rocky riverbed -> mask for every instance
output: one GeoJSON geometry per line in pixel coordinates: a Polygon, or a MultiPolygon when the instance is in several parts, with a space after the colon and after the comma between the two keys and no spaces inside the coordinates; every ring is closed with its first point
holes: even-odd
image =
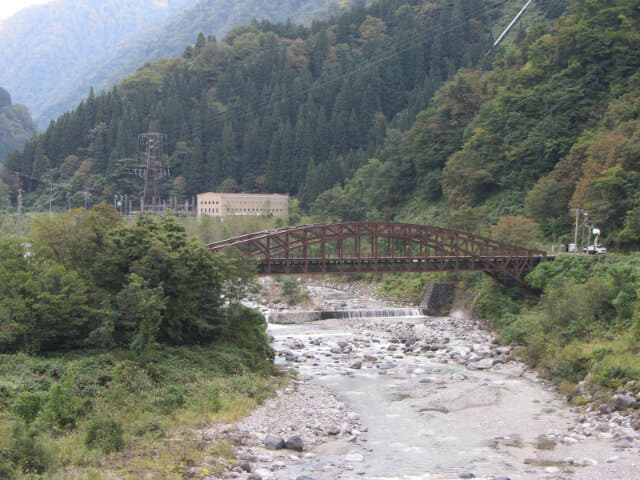
{"type": "MultiPolygon", "coordinates": [[[[207,438],[223,436],[236,445],[239,460],[224,473],[222,478],[259,479],[447,479],[451,478],[520,479],[640,479],[639,434],[633,414],[637,399],[623,390],[607,404],[587,410],[569,406],[555,391],[520,362],[510,347],[495,345],[493,335],[476,322],[459,317],[426,317],[411,309],[396,317],[359,317],[357,311],[396,308],[371,294],[364,286],[351,286],[348,291],[339,286],[306,284],[314,308],[353,310],[353,318],[328,320],[300,325],[270,325],[270,330],[279,365],[295,373],[292,382],[239,423],[202,433],[207,438]]],[[[277,309],[265,296],[258,300],[266,303],[264,311],[277,309]]]]}

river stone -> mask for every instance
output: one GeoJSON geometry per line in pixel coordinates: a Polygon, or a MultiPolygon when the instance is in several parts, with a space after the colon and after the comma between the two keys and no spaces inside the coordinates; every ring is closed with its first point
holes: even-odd
{"type": "Polygon", "coordinates": [[[272,435],[267,435],[265,439],[265,447],[270,450],[277,450],[281,449],[285,447],[285,442],[283,438],[272,435]]]}
{"type": "Polygon", "coordinates": [[[361,369],[362,365],[362,363],[361,361],[357,361],[350,365],[351,370],[352,369],[361,369]]]}
{"type": "Polygon", "coordinates": [[[630,395],[621,394],[617,394],[613,396],[614,404],[614,409],[618,411],[626,410],[628,408],[635,407],[637,404],[637,400],[634,396],[630,395]]]}
{"type": "Polygon", "coordinates": [[[494,363],[492,358],[483,358],[483,359],[476,362],[473,366],[473,368],[482,370],[491,368],[492,367],[494,363]]]}
{"type": "Polygon", "coordinates": [[[306,475],[303,475],[296,477],[296,480],[314,480],[313,478],[306,475]]]}
{"type": "Polygon", "coordinates": [[[243,471],[251,473],[252,469],[251,463],[247,461],[243,460],[239,460],[241,461],[236,462],[234,466],[234,467],[238,467],[243,471]]]}
{"type": "Polygon", "coordinates": [[[611,409],[608,405],[604,404],[601,404],[598,409],[601,414],[609,414],[611,413],[611,409]]]}
{"type": "Polygon", "coordinates": [[[330,435],[337,435],[339,434],[341,430],[336,426],[331,426],[325,431],[330,435]]]}
{"type": "Polygon", "coordinates": [[[273,472],[272,472],[266,468],[259,468],[253,473],[248,476],[247,479],[255,478],[257,480],[270,479],[274,478],[274,476],[273,472]],[[251,477],[252,475],[256,475],[256,477],[251,477]]]}
{"type": "Polygon", "coordinates": [[[303,442],[302,438],[298,435],[295,435],[286,440],[285,444],[285,448],[301,452],[302,450],[303,452],[303,442]]]}
{"type": "Polygon", "coordinates": [[[459,478],[464,479],[469,479],[477,477],[474,474],[470,472],[464,472],[459,475],[459,478]]]}
{"type": "Polygon", "coordinates": [[[349,462],[363,462],[364,460],[364,456],[360,453],[350,453],[346,455],[345,456],[345,460],[349,462]]]}
{"type": "Polygon", "coordinates": [[[620,449],[631,448],[634,446],[634,439],[631,437],[626,436],[618,440],[616,444],[616,448],[620,449]]]}

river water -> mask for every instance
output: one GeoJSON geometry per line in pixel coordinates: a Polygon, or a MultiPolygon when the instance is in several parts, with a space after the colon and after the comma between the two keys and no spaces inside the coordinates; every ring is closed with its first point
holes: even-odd
{"type": "Polygon", "coordinates": [[[333,288],[314,286],[309,288],[316,304],[324,309],[354,312],[340,319],[289,325],[268,325],[281,366],[295,370],[301,382],[311,382],[329,390],[357,416],[361,431],[341,432],[342,441],[350,446],[332,454],[320,448],[281,470],[273,478],[294,479],[303,474],[313,479],[330,478],[405,479],[478,478],[497,479],[640,478],[635,459],[638,453],[637,442],[632,441],[630,448],[617,448],[613,433],[593,435],[580,426],[589,421],[583,413],[569,407],[563,399],[513,358],[509,348],[496,346],[491,333],[466,320],[449,317],[429,317],[410,309],[381,313],[388,306],[370,299],[354,298],[353,294],[333,288]]]}

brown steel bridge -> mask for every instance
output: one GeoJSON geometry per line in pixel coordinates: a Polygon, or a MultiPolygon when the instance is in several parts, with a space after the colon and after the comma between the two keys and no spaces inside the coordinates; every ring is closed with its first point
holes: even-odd
{"type": "Polygon", "coordinates": [[[494,240],[455,230],[435,227],[401,223],[381,222],[344,222],[285,227],[248,234],[209,244],[207,248],[212,252],[219,252],[228,248],[233,248],[252,260],[259,275],[294,274],[336,274],[390,272],[482,271],[502,280],[514,280],[524,285],[524,276],[543,260],[554,258],[540,251],[505,244],[494,240]]]}

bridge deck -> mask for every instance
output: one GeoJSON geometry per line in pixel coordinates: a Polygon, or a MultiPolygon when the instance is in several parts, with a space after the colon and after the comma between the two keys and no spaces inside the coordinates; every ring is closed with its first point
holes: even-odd
{"type": "Polygon", "coordinates": [[[543,256],[531,257],[496,256],[492,257],[450,256],[421,258],[415,257],[400,258],[388,257],[369,257],[325,258],[276,258],[264,259],[256,263],[257,273],[264,275],[293,274],[357,273],[422,272],[449,271],[479,271],[512,269],[517,270],[524,269],[530,271],[544,259],[551,259],[543,256]]]}
{"type": "Polygon", "coordinates": [[[212,252],[232,248],[249,258],[256,267],[258,274],[313,274],[336,273],[463,271],[484,271],[496,277],[508,276],[523,284],[525,275],[544,259],[549,258],[545,252],[506,244],[487,238],[459,231],[429,226],[389,222],[344,222],[293,226],[252,233],[209,244],[207,248],[212,252]]]}

